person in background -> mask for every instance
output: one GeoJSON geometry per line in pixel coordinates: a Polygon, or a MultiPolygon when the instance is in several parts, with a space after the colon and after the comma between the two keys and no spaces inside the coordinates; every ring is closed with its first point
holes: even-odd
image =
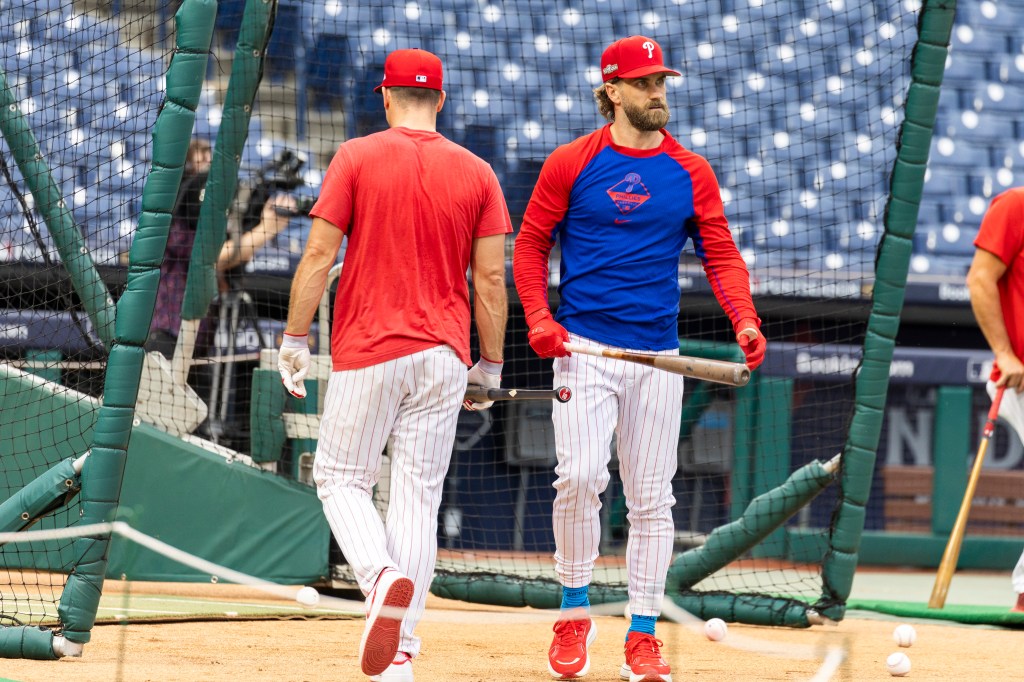
{"type": "MultiPolygon", "coordinates": [[[[983,219],[974,243],[976,249],[967,277],[972,309],[979,326],[995,357],[991,374],[986,389],[993,399],[998,388],[1005,388],[997,414],[1015,430],[1019,438],[1024,441],[1024,330],[1024,186],[1010,189],[993,199],[983,219]]],[[[1024,612],[1024,551],[1012,573],[1012,587],[1018,595],[1012,611],[1024,612]]]]}
{"type": "MultiPolygon", "coordinates": [[[[162,262],[157,300],[148,339],[145,345],[147,351],[157,351],[169,358],[173,356],[181,324],[181,308],[184,297],[189,266],[212,157],[212,150],[208,141],[197,137],[190,144],[187,152],[185,168],[172,216],[164,258],[162,262]]],[[[259,225],[241,236],[237,243],[230,238],[225,241],[216,262],[216,270],[220,273],[250,261],[256,252],[288,225],[291,216],[290,209],[295,205],[293,197],[280,193],[265,204],[259,225]]]]}

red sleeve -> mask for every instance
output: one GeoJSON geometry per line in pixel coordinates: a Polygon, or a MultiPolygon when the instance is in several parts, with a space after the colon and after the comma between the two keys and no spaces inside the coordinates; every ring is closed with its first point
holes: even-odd
{"type": "Polygon", "coordinates": [[[352,216],[353,194],[354,160],[351,154],[351,143],[343,143],[339,147],[330,164],[323,181],[319,198],[310,211],[310,216],[322,218],[342,230],[344,234],[348,235],[352,216]]]}
{"type": "Polygon", "coordinates": [[[549,257],[554,243],[554,230],[568,209],[571,190],[575,176],[573,160],[567,147],[560,147],[553,152],[544,163],[525,212],[521,229],[516,239],[513,257],[513,272],[516,288],[527,318],[537,311],[549,307],[548,298],[549,257]]]}
{"type": "Polygon", "coordinates": [[[728,316],[736,332],[740,332],[740,321],[751,318],[761,325],[751,297],[749,273],[730,232],[725,216],[718,183],[713,171],[705,159],[695,155],[684,165],[691,174],[695,215],[687,224],[687,229],[694,242],[695,249],[702,262],[706,276],[721,307],[728,316]]]}
{"type": "Polygon", "coordinates": [[[483,181],[485,183],[483,204],[478,222],[474,229],[473,237],[476,238],[499,234],[509,234],[512,230],[512,226],[506,203],[497,177],[488,165],[483,181]]]}
{"type": "Polygon", "coordinates": [[[975,246],[993,254],[1008,267],[1023,248],[1024,230],[1011,228],[1011,226],[1024,224],[1024,190],[1010,190],[994,198],[983,218],[977,235],[974,242],[975,246]]]}

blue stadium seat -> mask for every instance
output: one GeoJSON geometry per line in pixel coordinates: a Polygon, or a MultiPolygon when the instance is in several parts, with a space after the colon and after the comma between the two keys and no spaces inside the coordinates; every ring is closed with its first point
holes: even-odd
{"type": "Polygon", "coordinates": [[[924,229],[918,229],[914,236],[914,252],[938,255],[948,255],[973,256],[974,250],[973,241],[977,233],[977,226],[962,226],[949,223],[936,228],[924,229]]]}
{"type": "Polygon", "coordinates": [[[948,56],[943,78],[944,89],[948,86],[972,86],[978,81],[979,75],[987,72],[989,55],[980,55],[969,52],[952,51],[948,56]]]}
{"type": "Polygon", "coordinates": [[[964,170],[948,168],[946,166],[931,164],[926,173],[924,188],[924,196],[949,197],[962,195],[967,191],[967,185],[964,170]]]}
{"type": "Polygon", "coordinates": [[[413,35],[418,34],[428,40],[434,36],[441,34],[448,28],[454,26],[456,21],[455,11],[433,8],[425,0],[421,2],[401,2],[386,5],[381,8],[380,22],[384,27],[413,35]]]}
{"type": "Polygon", "coordinates": [[[564,36],[589,51],[592,44],[602,45],[600,49],[616,35],[613,18],[614,12],[609,12],[604,5],[593,0],[584,0],[579,6],[550,5],[544,8],[538,28],[551,35],[564,36]]]}
{"type": "Polygon", "coordinates": [[[940,138],[932,139],[930,162],[933,167],[966,168],[986,168],[992,166],[990,154],[987,149],[966,143],[958,143],[951,138],[940,138]]]}
{"type": "Polygon", "coordinates": [[[48,22],[45,34],[48,41],[63,51],[84,46],[111,47],[119,41],[119,29],[116,21],[101,19],[90,13],[76,13],[72,15],[64,15],[57,20],[48,22]]]}

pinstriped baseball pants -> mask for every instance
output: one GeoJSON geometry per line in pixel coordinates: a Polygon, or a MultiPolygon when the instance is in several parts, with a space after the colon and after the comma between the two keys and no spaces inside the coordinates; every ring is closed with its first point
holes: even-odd
{"type": "Polygon", "coordinates": [[[313,474],[329,525],[364,594],[369,594],[383,568],[396,568],[412,579],[416,591],[403,625],[399,650],[414,656],[419,652],[420,640],[412,633],[423,613],[437,554],[437,520],[444,480],[451,459],[458,417],[467,383],[467,368],[449,346],[439,346],[361,369],[332,372],[328,385],[313,470],[313,474]],[[373,502],[373,489],[380,479],[385,445],[390,458],[390,487],[384,520],[373,502]]]}
{"type": "MultiPolygon", "coordinates": [[[[600,496],[609,483],[610,441],[616,436],[617,455],[628,511],[629,531],[626,552],[630,609],[636,615],[659,615],[674,543],[672,480],[677,468],[683,387],[683,377],[656,369],[614,359],[578,354],[554,360],[554,386],[567,385],[573,390],[573,399],[567,403],[554,403],[553,416],[557,456],[553,525],[556,544],[556,571],[565,587],[578,587],[590,583],[600,546],[600,496]]],[[[572,342],[601,347],[609,346],[570,334],[572,342]]],[[[679,351],[670,349],[662,353],[675,356],[679,351]]]]}

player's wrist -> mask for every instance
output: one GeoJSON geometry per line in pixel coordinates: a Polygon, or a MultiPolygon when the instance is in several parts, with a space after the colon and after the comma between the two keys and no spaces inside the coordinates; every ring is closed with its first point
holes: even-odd
{"type": "Polygon", "coordinates": [[[286,349],[308,349],[308,334],[299,335],[291,334],[286,332],[283,334],[281,348],[286,349]]]}
{"type": "Polygon", "coordinates": [[[500,377],[504,362],[500,360],[491,360],[481,355],[477,364],[480,369],[486,373],[498,376],[500,377]]]}
{"type": "Polygon", "coordinates": [[[553,318],[551,311],[547,308],[541,308],[527,315],[527,321],[528,327],[532,327],[539,322],[546,319],[553,318]]]}
{"type": "Polygon", "coordinates": [[[760,318],[741,318],[736,324],[734,328],[736,333],[738,334],[746,330],[752,329],[759,332],[761,323],[760,318]]]}

